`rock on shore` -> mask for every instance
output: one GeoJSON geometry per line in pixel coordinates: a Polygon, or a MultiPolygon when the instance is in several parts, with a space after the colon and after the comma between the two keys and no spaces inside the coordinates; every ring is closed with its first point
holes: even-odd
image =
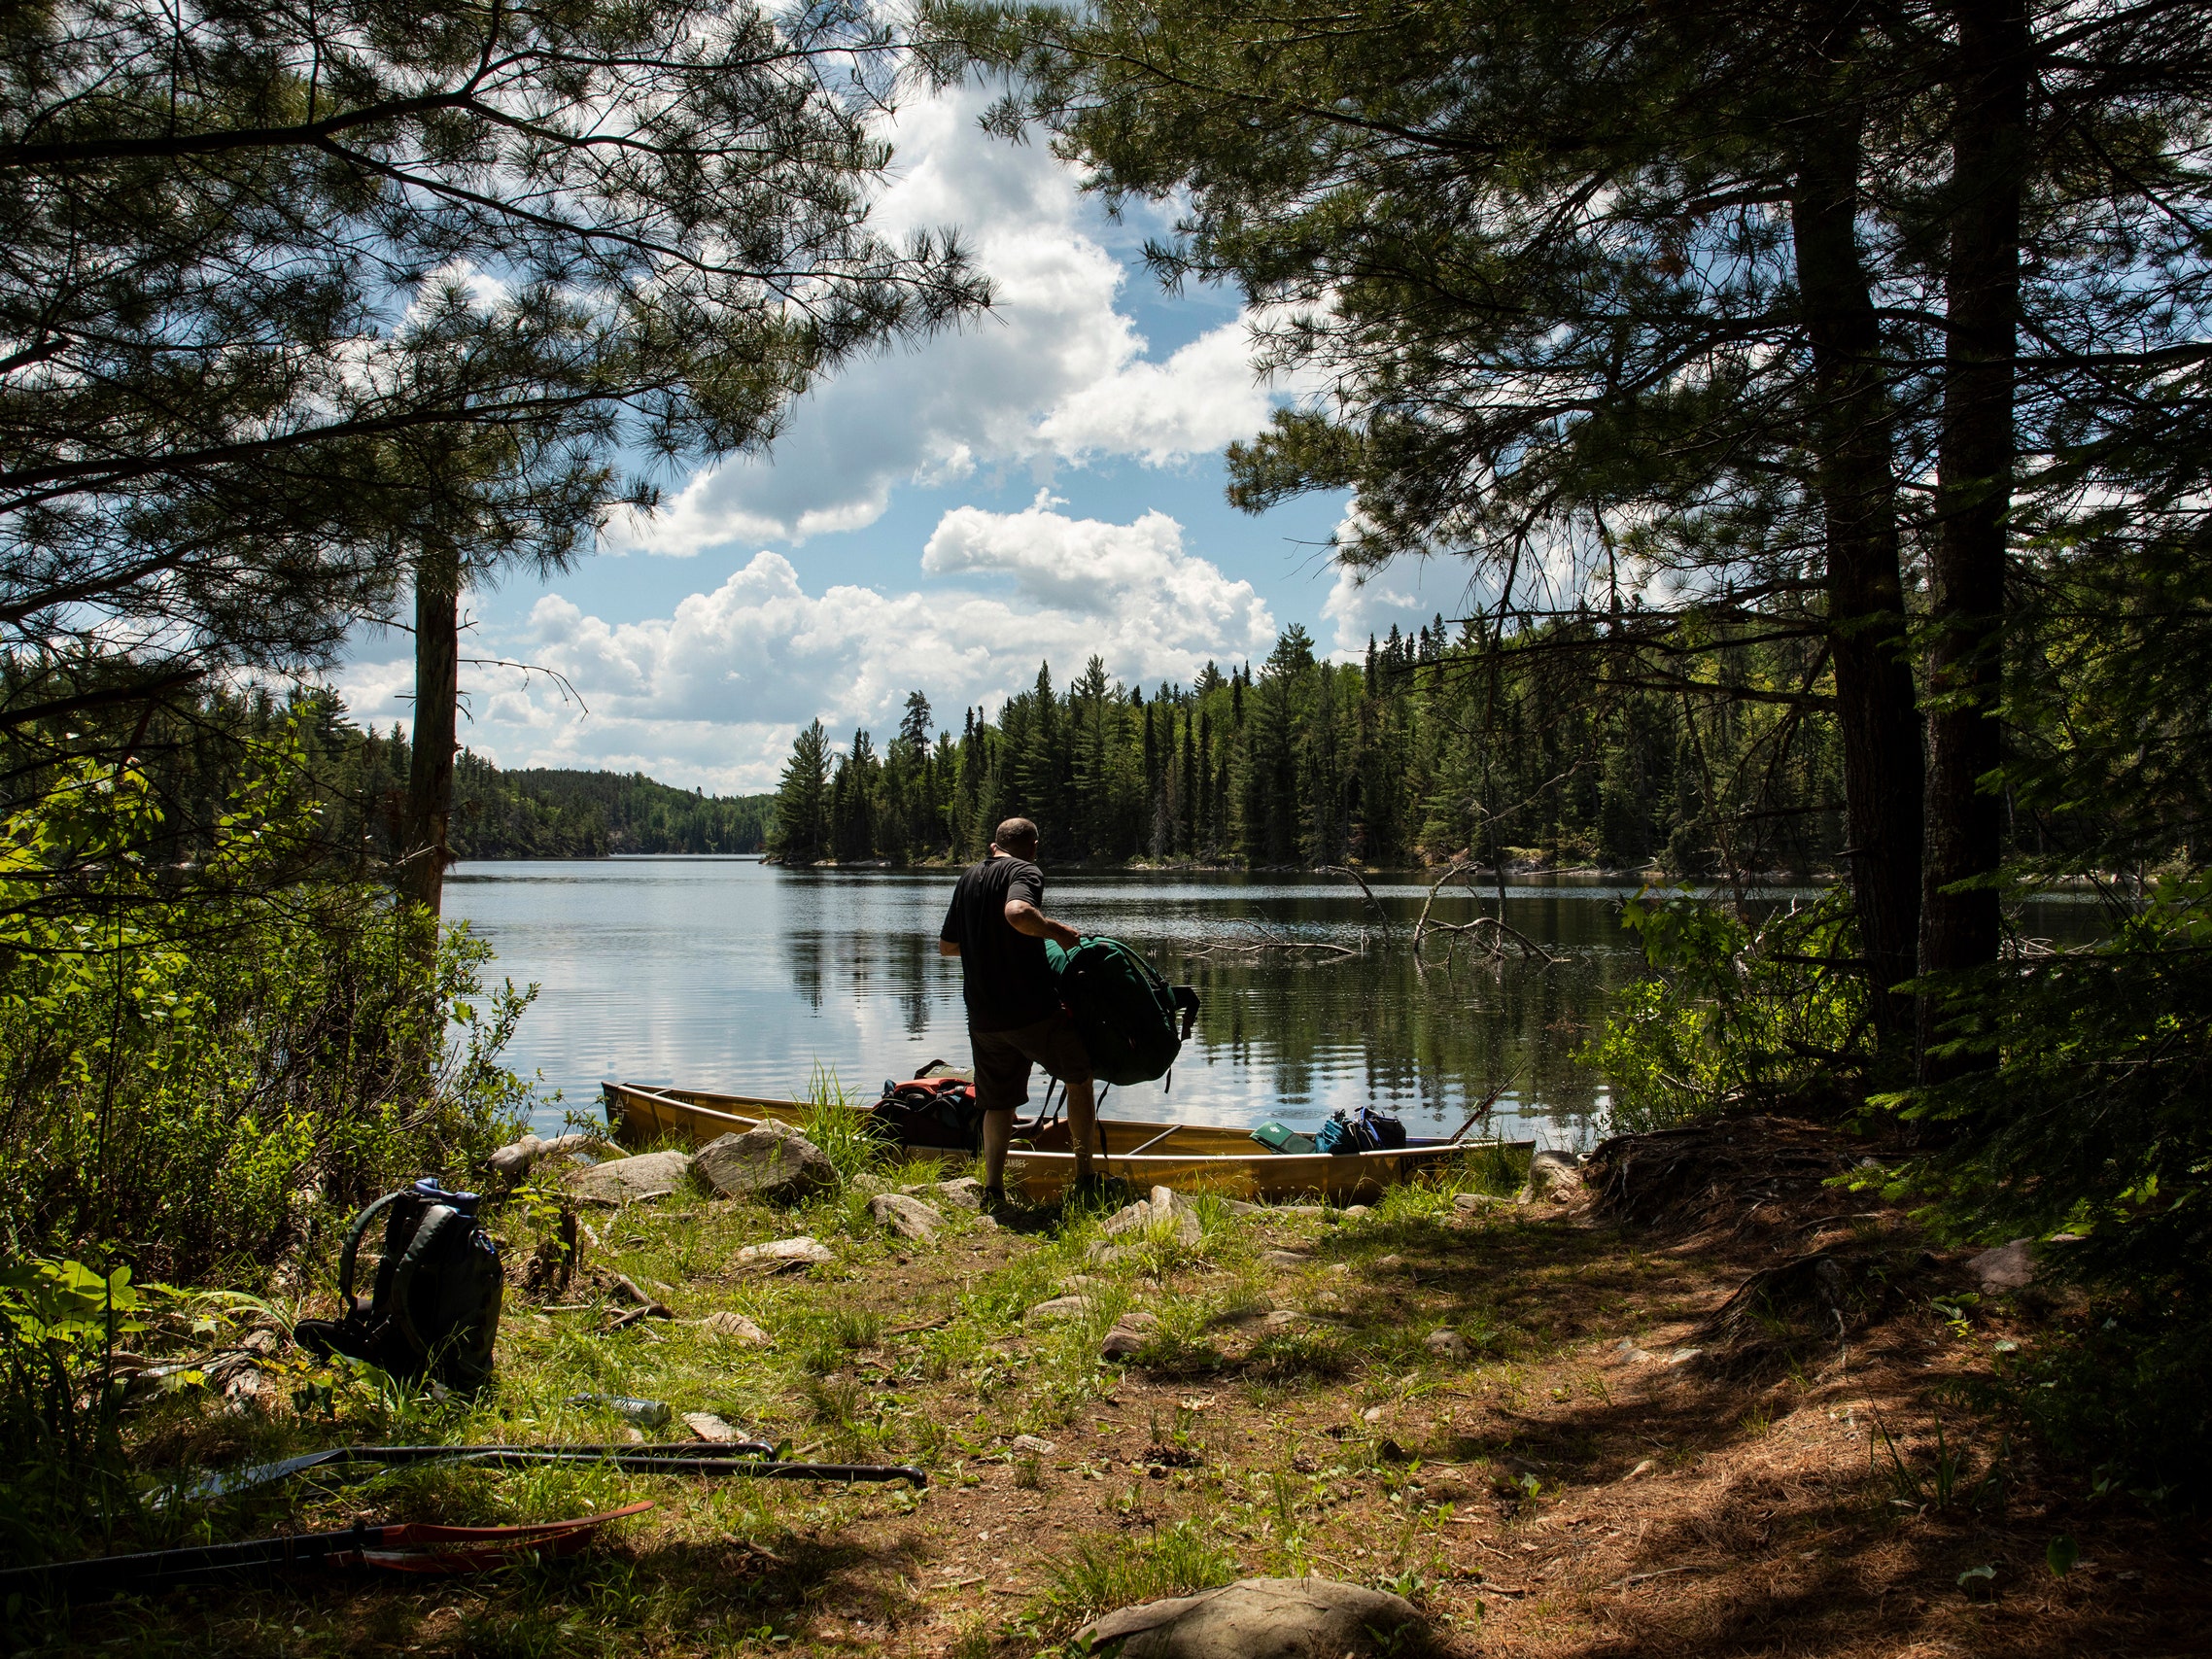
{"type": "Polygon", "coordinates": [[[701,1149],[692,1161],[701,1180],[722,1196],[789,1202],[837,1188],[840,1180],[832,1160],[799,1131],[776,1121],[764,1121],[748,1131],[723,1135],[701,1149]]]}

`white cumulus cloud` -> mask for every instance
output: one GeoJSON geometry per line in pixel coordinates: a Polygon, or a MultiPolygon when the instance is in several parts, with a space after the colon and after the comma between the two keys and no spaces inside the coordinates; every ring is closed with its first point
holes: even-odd
{"type": "Polygon", "coordinates": [[[772,452],[705,468],[674,489],[655,515],[610,526],[609,546],[684,556],[734,543],[787,542],[867,527],[882,514],[900,484],[955,482],[982,467],[1028,469],[1047,476],[1054,466],[1102,457],[1135,457],[1158,467],[1211,452],[1264,426],[1273,396],[1250,368],[1249,331],[1242,317],[1224,323],[1157,363],[1132,319],[1116,308],[1129,273],[1094,233],[1098,214],[1045,147],[1008,145],[978,130],[981,95],[962,93],[918,103],[900,113],[894,131],[900,176],[876,208],[876,225],[893,239],[916,227],[956,226],[995,288],[993,309],[953,333],[847,365],[799,402],[772,452]]]}
{"type": "MultiPolygon", "coordinates": [[[[922,690],[949,726],[964,706],[990,708],[1031,683],[1044,661],[1063,687],[1096,654],[1115,676],[1132,683],[1188,682],[1204,663],[1263,655],[1276,638],[1275,618],[1254,589],[1185,547],[1182,526],[1157,510],[1126,524],[1067,517],[1044,494],[1025,510],[1001,514],[964,506],[944,514],[920,559],[931,585],[895,594],[843,584],[811,593],[788,558],[764,549],[712,590],[685,597],[668,616],[617,622],[588,613],[557,592],[538,598],[522,626],[497,642],[504,655],[558,671],[590,710],[563,701],[548,677],[492,669],[479,675],[463,740],[505,766],[608,767],[725,791],[772,788],[796,728],[818,716],[842,737],[862,724],[886,737],[912,690],[922,690]]],[[[357,715],[382,723],[405,716],[398,665],[360,662],[344,686],[357,715]]]]}

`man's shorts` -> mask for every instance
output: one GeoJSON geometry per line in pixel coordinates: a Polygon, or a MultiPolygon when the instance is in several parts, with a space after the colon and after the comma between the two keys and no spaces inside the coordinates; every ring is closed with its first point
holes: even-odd
{"type": "Polygon", "coordinates": [[[1035,1023],[1011,1030],[970,1033],[978,1106],[985,1112],[1017,1109],[1026,1103],[1031,1065],[1040,1065],[1054,1078],[1082,1080],[1090,1077],[1090,1062],[1070,1018],[1064,1010],[1035,1023]]]}

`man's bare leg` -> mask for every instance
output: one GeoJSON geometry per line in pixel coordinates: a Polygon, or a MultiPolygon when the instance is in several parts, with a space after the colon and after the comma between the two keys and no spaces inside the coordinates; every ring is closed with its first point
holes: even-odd
{"type": "Polygon", "coordinates": [[[1093,1081],[1088,1077],[1078,1080],[1065,1080],[1066,1115],[1074,1157],[1075,1179],[1079,1182],[1088,1182],[1091,1175],[1091,1153],[1096,1136],[1093,1081]]]}
{"type": "Polygon", "coordinates": [[[1010,1108],[984,1112],[982,1120],[982,1144],[985,1166],[985,1186],[988,1192],[1003,1197],[1004,1169],[1017,1112],[1010,1108]]]}

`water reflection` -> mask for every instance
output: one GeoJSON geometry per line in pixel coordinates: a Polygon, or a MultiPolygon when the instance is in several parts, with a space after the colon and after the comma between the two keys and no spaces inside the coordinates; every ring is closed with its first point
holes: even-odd
{"type": "MultiPolygon", "coordinates": [[[[1556,963],[1478,960],[1464,949],[1420,969],[1403,944],[1428,889],[1412,880],[1373,883],[1398,927],[1389,944],[1357,888],[1313,877],[1054,875],[1048,906],[1081,928],[1129,939],[1204,998],[1197,1031],[1167,1085],[1114,1091],[1109,1112],[1241,1124],[1272,1115],[1308,1128],[1334,1109],[1371,1101],[1424,1132],[1448,1131],[1500,1084],[1499,1129],[1554,1143],[1587,1143],[1603,1120],[1604,1083],[1571,1063],[1612,989],[1642,972],[1641,959],[1618,924],[1619,884],[1559,882],[1507,888],[1506,921],[1562,957],[1556,963]],[[1357,955],[1247,953],[1234,949],[1263,937],[1351,947],[1357,955]]],[[[938,957],[934,942],[951,879],[949,874],[784,872],[732,859],[640,859],[583,863],[469,863],[455,873],[447,907],[495,942],[502,973],[542,985],[510,1056],[588,1111],[605,1077],[781,1095],[799,1089],[817,1060],[864,1092],[935,1057],[966,1057],[957,963],[938,957]]],[[[2029,930],[2065,941],[2095,926],[2093,906],[2038,905],[2029,930]]],[[[1456,890],[1435,899],[1436,918],[1464,921],[1496,899],[1456,890]]]]}

